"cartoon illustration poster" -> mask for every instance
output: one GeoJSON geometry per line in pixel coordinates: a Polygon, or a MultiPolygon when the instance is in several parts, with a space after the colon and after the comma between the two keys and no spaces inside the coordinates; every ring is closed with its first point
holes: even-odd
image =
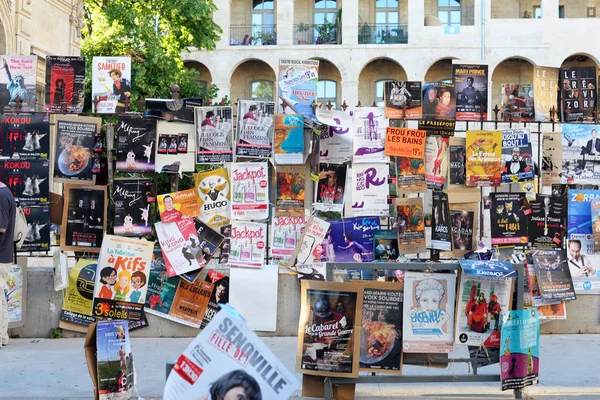
{"type": "Polygon", "coordinates": [[[135,387],[135,376],[134,363],[131,350],[128,321],[123,321],[113,320],[111,321],[101,321],[97,323],[96,330],[96,350],[98,378],[97,377],[99,400],[109,400],[118,396],[121,398],[131,398],[136,390],[135,387]]]}
{"type": "Polygon", "coordinates": [[[347,170],[347,164],[329,164],[321,163],[319,167],[319,179],[316,192],[316,200],[313,206],[315,210],[324,212],[331,211],[341,212],[343,209],[347,170]]]}
{"type": "Polygon", "coordinates": [[[461,270],[457,306],[455,343],[493,348],[500,348],[500,314],[511,309],[513,286],[516,273],[514,266],[509,262],[503,261],[481,260],[460,260],[461,270]]]}
{"type": "Polygon", "coordinates": [[[354,128],[352,115],[344,111],[338,110],[327,110],[317,109],[316,115],[319,122],[328,127],[321,132],[320,139],[320,162],[324,163],[341,164],[351,161],[353,153],[353,140],[354,136],[353,131],[354,128]]]}
{"type": "Polygon", "coordinates": [[[93,57],[92,64],[92,113],[102,114],[121,113],[125,112],[129,103],[131,94],[131,57],[93,57]]]}
{"type": "Polygon", "coordinates": [[[62,222],[62,230],[60,245],[62,251],[82,251],[99,253],[102,243],[106,228],[107,207],[107,188],[102,186],[89,186],[73,185],[65,184],[64,189],[65,197],[62,222]]]}
{"type": "Polygon", "coordinates": [[[137,172],[142,173],[146,172],[153,173],[155,170],[155,154],[153,150],[156,139],[156,120],[152,119],[145,119],[137,117],[120,117],[117,132],[117,151],[116,172],[137,172]]]}
{"type": "Polygon", "coordinates": [[[498,131],[467,131],[466,136],[466,185],[479,187],[484,186],[500,186],[501,180],[502,144],[502,132],[498,131]]]}
{"type": "Polygon", "coordinates": [[[335,262],[369,262],[373,261],[373,236],[375,231],[381,228],[380,217],[354,217],[337,220],[328,220],[330,225],[322,245],[324,251],[320,261],[335,262]]]}
{"type": "Polygon", "coordinates": [[[535,121],[551,121],[550,111],[553,108],[558,109],[559,76],[559,68],[546,67],[540,66],[534,66],[534,76],[533,91],[535,98],[535,121]]]}
{"type": "Polygon", "coordinates": [[[0,116],[0,157],[17,159],[20,161],[26,160],[49,159],[50,143],[49,136],[50,126],[48,117],[45,115],[15,115],[5,114],[0,116]]]}
{"type": "Polygon", "coordinates": [[[289,260],[293,254],[297,244],[300,240],[302,234],[307,221],[305,216],[281,216],[273,218],[273,222],[269,230],[270,238],[269,257],[278,260],[289,260]]]}
{"type": "Polygon", "coordinates": [[[36,207],[22,207],[27,223],[27,232],[23,243],[19,251],[23,252],[36,251],[49,251],[50,247],[50,210],[49,206],[40,206],[36,207]]]}
{"type": "Polygon", "coordinates": [[[528,238],[527,230],[528,226],[528,217],[531,213],[531,208],[529,205],[524,193],[510,193],[495,192],[490,193],[491,201],[491,209],[490,213],[491,221],[491,245],[526,245],[528,238]]]}
{"type": "Polygon", "coordinates": [[[214,229],[220,228],[229,224],[231,216],[231,211],[230,207],[231,201],[231,187],[227,168],[219,168],[210,171],[200,172],[194,175],[195,184],[199,198],[199,203],[201,214],[199,219],[214,229]]]}
{"type": "Polygon", "coordinates": [[[389,168],[387,164],[380,163],[378,164],[357,164],[352,167],[352,191],[351,195],[352,201],[352,213],[354,217],[367,216],[389,216],[389,210],[388,200],[389,190],[388,180],[389,168]]]}
{"type": "Polygon", "coordinates": [[[425,176],[428,189],[432,189],[441,190],[444,186],[448,172],[448,167],[450,163],[448,155],[449,151],[449,138],[442,136],[434,136],[428,135],[426,139],[425,148],[425,176]]]}
{"type": "Polygon", "coordinates": [[[274,140],[273,144],[274,150],[274,159],[276,164],[304,164],[304,128],[303,117],[299,115],[285,115],[279,114],[275,116],[274,129],[274,140]]]}
{"type": "Polygon", "coordinates": [[[462,61],[454,60],[452,67],[452,72],[453,82],[456,88],[456,120],[468,121],[474,121],[487,120],[488,81],[488,66],[479,64],[466,64],[462,61]]]}
{"type": "Polygon", "coordinates": [[[534,163],[532,157],[532,151],[530,139],[530,129],[516,129],[514,130],[506,130],[502,132],[502,170],[501,179],[502,183],[511,183],[534,180],[535,172],[534,163]]]}
{"type": "Polygon", "coordinates": [[[275,211],[278,216],[291,215],[295,216],[304,215],[305,211],[305,200],[306,174],[302,171],[303,167],[294,167],[278,166],[276,170],[276,183],[277,181],[275,211]]]}
{"type": "Polygon", "coordinates": [[[187,190],[160,195],[157,196],[157,204],[162,222],[173,222],[181,220],[185,218],[191,218],[200,216],[200,208],[197,190],[193,188],[187,190]]]}
{"type": "Polygon", "coordinates": [[[228,265],[242,267],[261,268],[264,264],[266,254],[267,234],[267,224],[262,223],[237,221],[233,220],[231,230],[231,244],[228,261],[228,265]]]}
{"type": "Polygon", "coordinates": [[[384,96],[386,117],[389,119],[420,119],[422,116],[422,107],[421,103],[422,97],[420,81],[386,81],[384,84],[384,96]]]}
{"type": "Polygon", "coordinates": [[[296,114],[309,119],[315,119],[313,104],[317,98],[317,89],[319,65],[319,60],[306,60],[280,59],[279,65],[278,82],[278,113],[283,114],[296,114]]]}
{"type": "Polygon", "coordinates": [[[502,390],[515,389],[519,389],[539,383],[539,356],[540,324],[537,310],[534,307],[529,309],[509,311],[502,314],[502,329],[500,355],[500,365],[502,385],[502,390]]]}
{"type": "Polygon", "coordinates": [[[579,253],[583,255],[589,255],[594,254],[594,245],[592,225],[591,204],[592,200],[600,197],[600,191],[594,190],[582,190],[568,189],[567,214],[567,246],[570,247],[573,241],[575,246],[579,246],[579,253]]]}
{"type": "Polygon", "coordinates": [[[46,68],[45,109],[47,112],[74,113],[82,113],[85,100],[85,89],[86,61],[85,57],[75,56],[52,56],[48,55],[46,58],[46,68]]]}
{"type": "Polygon", "coordinates": [[[552,132],[545,132],[543,135],[542,167],[541,172],[542,186],[550,186],[553,184],[560,184],[561,180],[560,174],[562,171],[562,161],[563,157],[562,140],[560,134],[552,132]]]}
{"type": "Polygon", "coordinates": [[[600,137],[598,137],[598,130],[600,130],[600,125],[584,124],[564,124],[562,132],[562,168],[561,183],[596,184],[600,178],[600,137]]]}
{"type": "Polygon", "coordinates": [[[69,272],[69,277],[68,286],[65,291],[62,308],[60,316],[60,327],[64,329],[74,329],[69,326],[73,324],[85,327],[97,321],[92,315],[93,303],[93,298],[97,269],[97,262],[94,260],[88,260],[81,258],[69,272]]]}
{"type": "Polygon", "coordinates": [[[114,234],[119,236],[142,237],[151,235],[153,222],[152,217],[150,200],[153,200],[153,182],[148,179],[115,179],[113,183],[114,225],[114,234]]]}
{"type": "Polygon", "coordinates": [[[274,103],[270,102],[239,100],[238,104],[236,156],[241,157],[266,158],[271,156],[273,144],[274,114],[274,103]]]}
{"type": "Polygon", "coordinates": [[[532,84],[502,84],[501,101],[501,108],[502,110],[501,117],[503,121],[523,122],[535,120],[534,104],[534,93],[532,84]]]}
{"type": "Polygon", "coordinates": [[[267,219],[269,215],[268,162],[251,162],[249,163],[233,163],[231,166],[231,184],[233,187],[233,201],[231,207],[232,218],[242,220],[256,220],[267,219]]]}
{"type": "Polygon", "coordinates": [[[121,237],[106,234],[104,238],[99,256],[99,265],[95,280],[93,310],[93,316],[100,318],[129,319],[136,320],[140,319],[146,297],[147,284],[154,243],[143,239],[121,237]]]}
{"type": "Polygon", "coordinates": [[[423,207],[423,198],[418,197],[416,198],[402,198],[396,199],[396,205],[397,215],[395,220],[392,225],[392,229],[398,231],[399,249],[400,253],[407,254],[424,253],[426,250],[425,231],[423,207]]]}
{"type": "Polygon", "coordinates": [[[388,124],[388,120],[385,116],[385,111],[383,108],[371,107],[361,107],[354,110],[353,125],[354,129],[353,156],[353,163],[385,163],[389,162],[389,156],[384,154],[386,131],[388,124]]]}
{"type": "Polygon", "coordinates": [[[36,111],[36,93],[37,69],[37,55],[25,56],[1,55],[0,67],[3,71],[0,71],[0,112],[10,113],[17,112],[29,112],[36,111]]]}
{"type": "Polygon", "coordinates": [[[232,107],[214,106],[216,107],[195,107],[195,120],[197,137],[196,142],[197,147],[196,152],[196,164],[229,162],[233,162],[233,152],[232,148],[233,134],[233,125],[232,120],[233,116],[232,107]]]}
{"type": "Polygon", "coordinates": [[[424,120],[456,120],[456,92],[454,83],[437,82],[432,83],[423,83],[423,98],[422,102],[423,116],[424,120]]]}
{"type": "Polygon", "coordinates": [[[582,122],[589,123],[594,122],[594,112],[597,108],[597,103],[596,66],[588,67],[573,67],[561,68],[560,72],[562,81],[561,90],[562,110],[563,116],[562,121],[567,123],[576,122],[582,122]]]}
{"type": "Polygon", "coordinates": [[[405,273],[404,286],[403,335],[403,348],[405,353],[450,353],[453,349],[455,288],[456,284],[456,275],[436,273],[431,274],[408,271],[405,273]]]}
{"type": "Polygon", "coordinates": [[[101,122],[101,118],[83,117],[77,117],[61,116],[56,119],[55,126],[56,138],[54,150],[54,160],[53,175],[56,182],[72,182],[70,183],[83,182],[89,184],[94,181],[94,159],[93,155],[98,148],[101,150],[103,146],[101,137],[96,138],[96,133],[100,131],[101,122]]]}

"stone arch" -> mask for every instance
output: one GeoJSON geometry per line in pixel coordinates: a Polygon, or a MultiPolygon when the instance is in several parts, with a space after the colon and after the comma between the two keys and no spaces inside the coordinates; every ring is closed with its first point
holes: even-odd
{"type": "Polygon", "coordinates": [[[457,59],[456,57],[445,57],[436,60],[429,66],[425,74],[424,78],[424,82],[434,82],[452,80],[452,60],[457,59]]]}
{"type": "Polygon", "coordinates": [[[0,24],[1,28],[0,33],[4,36],[0,37],[0,54],[15,54],[16,47],[14,31],[13,18],[13,14],[7,2],[3,1],[0,4],[0,24]]]}
{"type": "Polygon", "coordinates": [[[249,100],[253,97],[251,91],[253,82],[262,81],[268,81],[273,83],[273,99],[275,98],[276,90],[276,74],[272,67],[265,61],[259,59],[252,58],[242,60],[234,66],[230,77],[231,89],[231,94],[230,98],[234,102],[238,100],[249,100]]]}
{"type": "Polygon", "coordinates": [[[212,75],[208,67],[204,64],[198,61],[192,60],[184,60],[184,66],[188,69],[192,69],[196,70],[199,74],[198,80],[202,82],[206,82],[208,88],[211,86],[213,81],[212,75]]]}
{"type": "MultiPolygon", "coordinates": [[[[490,78],[489,88],[490,92],[488,96],[491,100],[491,108],[492,110],[497,106],[501,109],[503,100],[502,85],[514,85],[519,84],[520,88],[519,91],[523,91],[527,86],[522,85],[531,85],[531,90],[533,89],[534,77],[534,69],[535,63],[526,57],[515,56],[506,58],[501,61],[494,67],[493,71],[488,71],[490,78]]],[[[494,118],[494,113],[490,111],[491,118],[494,118]]],[[[497,118],[501,119],[501,113],[499,113],[497,118]]],[[[525,90],[528,94],[530,90],[525,90]]]]}
{"type": "MultiPolygon", "coordinates": [[[[332,81],[336,82],[336,96],[335,96],[337,105],[341,104],[342,75],[340,70],[334,63],[327,59],[322,57],[314,57],[310,58],[319,61],[319,81],[332,81]]],[[[328,99],[330,97],[328,93],[327,95],[328,99]]],[[[322,101],[318,99],[319,103],[322,101]]]]}
{"type": "Polygon", "coordinates": [[[376,99],[376,91],[378,87],[378,83],[387,80],[407,80],[407,75],[406,71],[402,65],[393,59],[386,57],[377,57],[364,64],[359,74],[358,83],[358,87],[359,99],[364,106],[371,106],[376,99]]]}

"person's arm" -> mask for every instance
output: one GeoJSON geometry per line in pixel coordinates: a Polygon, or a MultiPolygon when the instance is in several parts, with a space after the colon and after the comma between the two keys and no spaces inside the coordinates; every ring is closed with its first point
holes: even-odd
{"type": "Polygon", "coordinates": [[[5,200],[1,203],[3,203],[0,208],[0,234],[4,234],[7,230],[9,226],[10,221],[10,202],[5,200]]]}

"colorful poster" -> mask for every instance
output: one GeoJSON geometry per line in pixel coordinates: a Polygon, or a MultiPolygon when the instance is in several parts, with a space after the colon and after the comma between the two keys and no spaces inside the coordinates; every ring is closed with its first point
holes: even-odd
{"type": "Polygon", "coordinates": [[[8,316],[8,327],[9,329],[25,326],[26,320],[26,312],[27,270],[20,265],[11,265],[7,281],[6,282],[5,291],[1,295],[6,296],[6,300],[8,316]]]}
{"type": "Polygon", "coordinates": [[[524,122],[535,120],[534,104],[534,93],[532,84],[502,84],[501,91],[501,111],[502,109],[501,118],[503,121],[524,122]]]}
{"type": "Polygon", "coordinates": [[[205,315],[212,292],[213,285],[209,282],[199,280],[191,283],[184,279],[180,279],[169,313],[169,315],[181,321],[187,321],[189,326],[199,327],[205,315]]]}
{"type": "Polygon", "coordinates": [[[382,230],[375,230],[373,233],[373,244],[374,262],[394,262],[399,258],[398,241],[398,235],[396,231],[382,230]]]}
{"type": "Polygon", "coordinates": [[[233,162],[233,152],[232,148],[233,138],[233,116],[232,107],[228,106],[215,106],[213,107],[196,107],[194,112],[195,114],[195,127],[197,135],[196,144],[196,164],[229,162],[233,162]]]}
{"type": "Polygon", "coordinates": [[[434,249],[444,251],[452,251],[452,240],[451,219],[449,213],[448,195],[445,192],[434,190],[432,194],[432,218],[431,241],[431,248],[434,249]]]}
{"type": "Polygon", "coordinates": [[[511,309],[514,279],[517,275],[514,266],[509,262],[486,260],[460,260],[461,270],[458,296],[455,341],[457,343],[476,346],[484,346],[488,348],[500,348],[500,314],[511,309]]]}
{"type": "Polygon", "coordinates": [[[399,249],[400,253],[407,254],[424,253],[426,250],[425,231],[423,207],[423,198],[418,197],[416,198],[402,198],[396,199],[396,205],[397,215],[395,220],[392,225],[393,230],[398,231],[399,249]]]}
{"type": "Polygon", "coordinates": [[[509,311],[502,314],[502,329],[500,355],[500,365],[502,385],[502,390],[515,389],[521,389],[538,383],[539,365],[539,353],[540,327],[537,310],[534,308],[529,309],[509,311]]]}
{"type": "Polygon", "coordinates": [[[341,212],[343,209],[347,170],[347,164],[327,164],[321,163],[319,167],[320,170],[316,193],[316,201],[313,205],[314,209],[318,211],[326,212],[330,211],[341,212]]]}
{"type": "Polygon", "coordinates": [[[135,376],[134,363],[131,350],[128,321],[122,321],[115,320],[111,321],[101,321],[96,324],[96,346],[97,368],[98,375],[97,379],[98,385],[97,391],[100,400],[110,400],[116,398],[131,398],[136,391],[135,384],[135,376]]]}
{"type": "Polygon", "coordinates": [[[548,195],[542,195],[538,194],[535,200],[530,202],[532,212],[528,224],[528,233],[529,241],[535,248],[544,247],[562,247],[564,237],[566,232],[564,223],[566,216],[566,207],[564,197],[556,197],[548,195]]]}
{"type": "Polygon", "coordinates": [[[81,251],[98,253],[101,247],[106,227],[107,210],[108,206],[107,199],[107,188],[102,186],[88,186],[72,185],[66,184],[64,187],[64,197],[65,195],[62,223],[62,231],[60,243],[60,247],[62,251],[81,251]]]}
{"type": "Polygon", "coordinates": [[[93,316],[99,318],[128,319],[139,320],[141,315],[146,298],[146,293],[154,243],[143,239],[127,238],[106,234],[103,240],[98,263],[99,267],[95,278],[93,312],[93,316]]]}
{"type": "Polygon", "coordinates": [[[533,92],[535,96],[535,121],[550,121],[551,117],[550,110],[554,108],[558,112],[559,73],[559,68],[544,67],[534,66],[534,77],[533,92]]]}
{"type": "Polygon", "coordinates": [[[205,279],[205,280],[213,285],[213,287],[208,305],[201,324],[200,328],[204,329],[221,309],[222,305],[229,303],[230,283],[230,277],[214,270],[209,270],[205,279]]]}
{"type": "Polygon", "coordinates": [[[455,288],[456,284],[456,275],[436,273],[431,274],[406,271],[404,281],[403,339],[403,349],[405,353],[450,353],[453,349],[455,288]]]}
{"type": "Polygon", "coordinates": [[[478,230],[479,208],[479,203],[450,203],[449,208],[449,212],[452,230],[452,257],[457,258],[461,258],[466,253],[474,249],[476,244],[476,234],[478,230]]]}
{"type": "Polygon", "coordinates": [[[427,192],[427,190],[424,159],[418,158],[396,157],[396,192],[401,194],[427,192]]]}
{"type": "Polygon", "coordinates": [[[501,180],[502,152],[502,132],[496,131],[467,131],[466,136],[466,185],[479,187],[486,186],[500,186],[501,180]]]}
{"type": "Polygon", "coordinates": [[[324,251],[320,261],[324,262],[373,262],[373,236],[375,231],[381,228],[379,217],[355,217],[328,221],[330,225],[322,245],[324,251]]]}
{"type": "Polygon", "coordinates": [[[92,113],[104,114],[105,113],[122,113],[126,111],[130,101],[131,91],[131,57],[93,57],[92,64],[92,113]]]}
{"type": "Polygon", "coordinates": [[[3,71],[0,74],[0,112],[10,113],[21,112],[29,112],[36,111],[36,105],[37,101],[42,99],[36,99],[37,63],[37,55],[25,56],[1,55],[1,67],[3,71]]]}
{"type": "Polygon", "coordinates": [[[562,171],[563,154],[562,143],[560,134],[552,132],[544,132],[543,137],[542,166],[541,172],[542,186],[550,186],[554,184],[560,184],[561,180],[560,175],[562,171]]]}
{"type": "Polygon", "coordinates": [[[297,261],[297,264],[312,264],[319,261],[321,257],[325,252],[323,246],[323,242],[329,230],[330,223],[316,217],[311,216],[306,224],[305,228],[300,239],[300,245],[296,247],[292,256],[287,263],[283,263],[285,267],[292,267],[297,261]]]}
{"type": "Polygon", "coordinates": [[[262,223],[239,221],[232,221],[231,236],[231,244],[228,261],[228,265],[240,267],[262,268],[266,257],[267,231],[267,224],[262,223]]]}
{"type": "Polygon", "coordinates": [[[60,327],[66,329],[70,329],[68,325],[73,324],[85,327],[97,321],[92,315],[93,303],[93,299],[97,269],[97,262],[91,260],[79,259],[75,266],[69,272],[69,277],[68,286],[64,294],[63,304],[60,316],[60,327]]]}
{"type": "Polygon", "coordinates": [[[307,221],[305,216],[281,216],[273,218],[273,222],[269,230],[270,236],[269,258],[276,260],[289,260],[292,256],[297,245],[300,241],[300,239],[307,221]]]}
{"type": "Polygon", "coordinates": [[[301,280],[301,310],[298,333],[297,372],[310,375],[358,377],[359,357],[359,334],[356,330],[362,309],[362,292],[361,288],[338,283],[301,280]]]}
{"type": "Polygon", "coordinates": [[[575,239],[569,242],[568,253],[568,264],[574,287],[576,294],[600,294],[600,255],[585,255],[581,254],[579,245],[575,239]]]}
{"type": "Polygon", "coordinates": [[[423,100],[422,102],[423,114],[423,120],[456,120],[456,96],[455,85],[452,83],[436,82],[434,83],[423,83],[423,100]]]}
{"type": "Polygon", "coordinates": [[[152,174],[155,170],[155,154],[153,150],[156,139],[156,120],[152,119],[145,119],[137,117],[120,117],[117,132],[117,151],[116,172],[137,172],[142,173],[147,172],[152,174]]]}
{"type": "Polygon", "coordinates": [[[114,234],[119,236],[142,237],[150,236],[152,232],[153,218],[150,208],[153,197],[153,182],[149,179],[114,179],[113,184],[114,224],[114,234]]]}
{"type": "Polygon", "coordinates": [[[319,60],[279,59],[278,87],[278,114],[297,114],[303,117],[311,119],[315,119],[313,105],[316,101],[317,97],[317,89],[319,65],[319,60]]]}
{"type": "Polygon", "coordinates": [[[25,160],[21,161],[17,160],[0,160],[0,181],[4,182],[11,191],[15,199],[18,200],[21,206],[30,206],[47,205],[49,200],[49,164],[48,160],[42,159],[37,160],[25,160]]]}
{"type": "Polygon", "coordinates": [[[564,124],[562,131],[562,176],[561,183],[575,183],[579,184],[584,183],[596,184],[600,178],[600,137],[598,137],[598,130],[600,130],[600,125],[582,124],[564,124]]]}
{"type": "Polygon", "coordinates": [[[355,164],[351,170],[352,178],[352,190],[351,194],[352,200],[352,215],[356,217],[367,216],[389,216],[389,207],[388,203],[389,189],[388,181],[389,167],[387,164],[355,164]]]}
{"type": "Polygon", "coordinates": [[[529,129],[517,129],[513,130],[506,130],[502,132],[502,166],[501,183],[512,183],[526,181],[530,181],[534,179],[535,171],[534,162],[532,156],[532,152],[529,129]]]}
{"type": "Polygon", "coordinates": [[[274,116],[274,103],[270,102],[239,100],[238,104],[236,156],[240,157],[267,158],[271,156],[273,144],[274,116]]]}
{"type": "Polygon", "coordinates": [[[18,161],[44,159],[48,159],[50,152],[50,137],[49,139],[50,126],[48,117],[44,115],[12,115],[6,114],[0,116],[0,157],[7,158],[18,159],[18,161]]]}
{"type": "Polygon", "coordinates": [[[418,121],[418,130],[423,130],[427,132],[428,138],[430,135],[439,136],[443,136],[447,137],[454,136],[455,130],[456,121],[452,120],[424,120],[422,119],[418,121]]]}
{"type": "Polygon", "coordinates": [[[385,116],[385,109],[374,107],[362,107],[354,110],[353,129],[354,138],[353,145],[353,163],[385,163],[389,162],[389,156],[384,154],[386,131],[388,124],[388,120],[385,116]]]}
{"type": "Polygon", "coordinates": [[[40,206],[38,207],[22,207],[23,212],[27,221],[27,232],[23,243],[19,251],[23,252],[42,251],[46,252],[50,250],[50,206],[40,206]]]}
{"type": "Polygon", "coordinates": [[[200,208],[198,194],[195,188],[167,194],[159,195],[157,197],[157,204],[162,222],[172,222],[179,221],[185,218],[199,217],[201,213],[200,208]]]}
{"type": "Polygon", "coordinates": [[[538,311],[538,314],[540,321],[561,320],[566,320],[567,318],[566,302],[562,302],[557,304],[553,304],[536,307],[538,311]]]}
{"type": "Polygon", "coordinates": [[[305,214],[305,203],[306,175],[304,166],[298,167],[277,166],[276,171],[276,196],[275,211],[277,216],[300,216],[305,214]]]}
{"type": "Polygon", "coordinates": [[[181,320],[170,315],[170,311],[173,304],[174,297],[179,285],[180,277],[176,276],[170,278],[168,277],[164,260],[160,246],[154,246],[153,253],[147,288],[147,293],[144,308],[145,312],[151,314],[177,322],[185,325],[197,327],[196,325],[191,324],[185,320],[181,320]]]}
{"type": "Polygon", "coordinates": [[[421,103],[422,97],[420,81],[386,81],[384,84],[384,96],[386,117],[389,119],[420,119],[422,116],[422,107],[421,103]]]}
{"type": "Polygon", "coordinates": [[[432,136],[428,135],[426,139],[425,148],[425,175],[428,189],[441,190],[444,186],[448,173],[449,159],[448,155],[449,151],[449,138],[442,136],[432,136]]]}
{"type": "Polygon", "coordinates": [[[89,184],[94,181],[93,164],[93,157],[97,148],[102,149],[103,146],[101,137],[96,138],[96,133],[100,131],[101,122],[101,118],[81,117],[74,117],[62,116],[57,118],[55,125],[56,138],[54,150],[54,163],[53,174],[55,181],[64,183],[69,182],[75,183],[82,182],[89,184]],[[99,146],[96,144],[99,139],[99,146]]]}
{"type": "Polygon", "coordinates": [[[424,154],[426,131],[423,131],[412,129],[388,127],[386,133],[385,149],[384,154],[389,155],[403,157],[424,159],[424,154]]]}
{"type": "Polygon", "coordinates": [[[231,216],[231,188],[228,168],[220,168],[209,171],[194,174],[195,184],[199,198],[199,204],[201,212],[199,219],[214,229],[220,228],[229,224],[231,216]]]}
{"type": "Polygon", "coordinates": [[[466,64],[462,61],[453,60],[452,71],[453,82],[456,88],[456,120],[469,121],[478,121],[487,120],[488,81],[488,66],[479,64],[466,64]]]}
{"type": "Polygon", "coordinates": [[[276,164],[304,164],[305,160],[304,155],[304,128],[303,117],[299,115],[283,115],[279,114],[275,116],[274,129],[274,159],[276,164]]]}
{"type": "Polygon", "coordinates": [[[320,139],[320,162],[324,163],[341,164],[348,162],[352,160],[353,150],[354,127],[353,122],[353,118],[351,114],[340,110],[328,110],[316,109],[317,120],[328,127],[321,132],[320,139]]]}
{"type": "Polygon", "coordinates": [[[268,162],[252,162],[250,163],[233,163],[231,166],[231,183],[233,187],[233,201],[231,207],[232,218],[242,220],[260,220],[269,218],[269,205],[268,162]]]}
{"type": "Polygon", "coordinates": [[[570,271],[570,267],[565,251],[555,251],[537,250],[533,252],[533,259],[538,285],[542,300],[558,302],[568,300],[575,300],[576,296],[570,271]]]}
{"type": "Polygon", "coordinates": [[[579,244],[579,252],[583,255],[590,255],[594,254],[594,245],[592,225],[591,202],[594,198],[600,197],[600,191],[594,190],[579,190],[569,189],[568,193],[567,212],[567,246],[569,247],[572,240],[579,244]]]}
{"type": "Polygon", "coordinates": [[[595,118],[593,113],[597,108],[596,98],[597,96],[596,73],[596,66],[588,67],[567,67],[560,70],[562,83],[561,88],[562,112],[563,114],[562,121],[567,123],[576,122],[593,123],[595,118]]]}
{"type": "Polygon", "coordinates": [[[600,252],[600,196],[599,198],[595,198],[590,202],[591,208],[592,229],[593,233],[594,251],[596,252],[600,252]]]}
{"type": "Polygon", "coordinates": [[[528,223],[528,215],[532,214],[531,208],[523,193],[514,193],[490,192],[491,202],[491,245],[518,245],[525,246],[528,242],[528,235],[527,231],[528,223]]]}
{"type": "Polygon", "coordinates": [[[47,112],[68,113],[81,113],[83,110],[85,99],[86,57],[76,56],[52,56],[48,55],[46,58],[46,68],[45,109],[47,112]]]}

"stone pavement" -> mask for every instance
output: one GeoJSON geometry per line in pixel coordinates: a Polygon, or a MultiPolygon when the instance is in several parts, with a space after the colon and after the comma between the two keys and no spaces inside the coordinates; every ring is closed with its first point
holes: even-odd
{"type": "MultiPolygon", "coordinates": [[[[85,360],[83,349],[84,339],[59,339],[53,340],[13,339],[8,346],[0,349],[0,399],[93,399],[92,385],[85,360]]],[[[600,386],[598,361],[600,357],[600,335],[545,335],[541,337],[540,384],[525,391],[529,399],[542,400],[552,399],[569,400],[583,400],[600,399],[600,386]]],[[[451,400],[512,399],[512,391],[501,392],[499,382],[485,383],[393,384],[357,385],[356,393],[358,399],[436,399],[451,400]]],[[[140,396],[146,400],[161,398],[165,380],[165,363],[174,361],[190,342],[190,338],[132,338],[132,346],[137,374],[137,385],[140,396]]],[[[297,341],[295,337],[262,338],[272,350],[291,371],[295,368],[295,356],[297,341]]],[[[404,366],[403,371],[404,375],[447,375],[468,373],[467,364],[456,364],[445,369],[404,366]]],[[[500,371],[496,365],[480,368],[479,374],[496,374],[500,371]]],[[[467,356],[467,350],[458,345],[458,350],[452,356],[467,356]]],[[[295,398],[301,398],[299,389],[295,398]]]]}

